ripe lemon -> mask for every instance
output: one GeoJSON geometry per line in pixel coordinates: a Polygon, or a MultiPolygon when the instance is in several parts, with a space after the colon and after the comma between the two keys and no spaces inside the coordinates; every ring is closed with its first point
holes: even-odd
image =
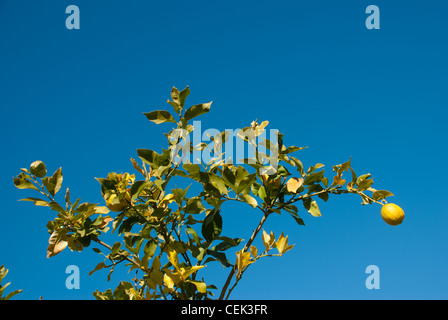
{"type": "Polygon", "coordinates": [[[404,212],[402,208],[395,204],[391,203],[387,203],[382,207],[381,211],[381,215],[384,221],[388,224],[394,226],[401,224],[404,218],[404,212]]]}

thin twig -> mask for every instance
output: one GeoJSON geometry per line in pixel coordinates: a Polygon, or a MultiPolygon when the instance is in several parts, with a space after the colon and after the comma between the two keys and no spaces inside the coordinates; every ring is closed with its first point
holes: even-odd
{"type": "MultiPolygon", "coordinates": [[[[135,259],[130,258],[127,256],[118,252],[117,254],[124,258],[126,260],[133,264],[144,271],[145,271],[143,267],[134,260],[135,259]]],[[[109,245],[105,243],[97,238],[93,238],[92,240],[105,247],[109,249],[110,250],[112,250],[112,247],[109,245]]]]}
{"type": "MultiPolygon", "coordinates": [[[[264,211],[264,214],[257,227],[243,249],[243,252],[246,252],[256,237],[258,233],[261,229],[266,220],[269,215],[268,210],[264,211]]],[[[235,269],[233,267],[227,278],[220,295],[218,300],[223,300],[226,291],[235,273],[235,269]]]]}

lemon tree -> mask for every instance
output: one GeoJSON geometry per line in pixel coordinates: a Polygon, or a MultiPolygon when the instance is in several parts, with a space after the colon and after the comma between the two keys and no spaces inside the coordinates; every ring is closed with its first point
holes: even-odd
{"type": "Polygon", "coordinates": [[[43,161],[34,161],[29,168],[24,168],[12,181],[17,188],[34,190],[39,196],[21,199],[51,209],[56,216],[46,224],[50,238],[46,256],[52,257],[64,251],[83,251],[90,246],[102,258],[89,274],[106,269],[108,281],[116,267],[124,267],[136,274],[133,283],[122,280],[117,288],[93,292],[94,297],[101,300],[124,299],[228,299],[246,271],[254,264],[265,257],[280,257],[293,249],[294,245],[289,243],[287,234],[276,235],[267,229],[266,223],[271,215],[285,214],[299,225],[304,225],[304,215],[322,216],[319,201],[328,201],[333,196],[350,194],[360,197],[362,205],[375,204],[382,205],[381,215],[388,224],[397,225],[403,221],[404,213],[397,205],[387,203],[386,199],[394,194],[386,190],[373,188],[373,179],[370,174],[356,174],[350,160],[328,168],[320,162],[306,168],[296,154],[305,148],[286,145],[284,135],[278,132],[273,139],[263,138],[263,133],[268,127],[268,120],[259,124],[255,121],[238,132],[238,139],[255,150],[253,156],[234,163],[224,158],[222,150],[231,135],[225,130],[210,137],[210,143],[192,144],[184,138],[194,131],[192,120],[210,111],[211,102],[186,106],[186,98],[191,94],[188,87],[181,91],[173,87],[168,103],[172,110],[156,110],[144,114],[149,121],[171,127],[167,135],[167,147],[158,152],[150,149],[139,149],[131,162],[135,172],[109,173],[103,178],[97,178],[104,203],[92,203],[73,198],[68,187],[61,194],[63,175],[61,167],[49,175],[43,161]],[[225,202],[240,202],[259,213],[259,221],[255,228],[241,231],[245,238],[230,238],[223,233],[225,222],[221,210],[225,210],[225,202]],[[203,271],[220,265],[228,269],[223,286],[219,288],[205,279],[203,271]],[[195,163],[186,158],[185,145],[195,152],[209,152],[208,160],[195,163]],[[117,238],[116,243],[105,243],[104,236],[107,232],[117,238]],[[262,239],[263,247],[256,247],[253,243],[257,237],[262,239]],[[189,190],[192,184],[201,188],[197,194],[189,190]]]}

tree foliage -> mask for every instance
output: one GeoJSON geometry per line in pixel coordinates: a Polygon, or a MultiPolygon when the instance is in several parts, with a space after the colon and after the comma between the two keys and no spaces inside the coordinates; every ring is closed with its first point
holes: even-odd
{"type": "Polygon", "coordinates": [[[14,296],[22,291],[22,289],[18,290],[15,290],[9,293],[5,296],[3,297],[4,293],[5,295],[5,290],[11,283],[9,282],[3,285],[1,283],[8,273],[9,270],[4,267],[4,265],[0,266],[0,300],[8,300],[12,298],[14,296]]]}
{"type": "Polygon", "coordinates": [[[225,131],[210,137],[211,142],[191,146],[191,150],[200,152],[206,150],[211,156],[208,162],[191,163],[179,146],[185,136],[193,132],[192,120],[210,111],[211,102],[186,107],[185,103],[190,91],[188,87],[181,91],[173,87],[168,103],[173,111],[161,110],[143,113],[152,123],[174,126],[167,134],[167,148],[158,152],[148,149],[137,149],[138,161],[131,158],[134,173],[108,173],[105,178],[97,178],[105,205],[73,200],[69,188],[61,195],[63,176],[60,168],[50,176],[43,161],[34,161],[29,169],[25,168],[12,180],[18,189],[33,189],[41,196],[22,199],[53,210],[56,218],[48,222],[49,243],[46,257],[53,257],[68,248],[72,251],[82,251],[90,246],[104,258],[89,274],[104,269],[108,270],[108,279],[119,264],[137,273],[135,282],[121,281],[117,288],[93,293],[94,297],[101,300],[122,299],[226,299],[251,265],[264,257],[281,256],[293,248],[284,234],[277,236],[263,228],[270,215],[286,213],[299,225],[304,225],[303,215],[322,216],[318,201],[328,201],[332,195],[351,194],[359,196],[363,204],[384,203],[392,193],[372,188],[373,180],[370,174],[357,175],[351,165],[351,159],[341,164],[332,166],[328,173],[321,162],[306,168],[294,154],[305,148],[285,145],[283,134],[277,133],[275,139],[260,138],[268,125],[268,120],[259,124],[255,121],[238,132],[238,138],[254,149],[254,155],[235,164],[224,157],[222,149],[230,135],[225,131]],[[260,221],[248,239],[227,237],[223,233],[224,219],[221,210],[225,210],[224,202],[247,203],[247,210],[257,210],[260,215],[260,221]],[[200,271],[218,264],[229,270],[225,283],[222,288],[206,282],[200,271]],[[107,232],[116,234],[120,240],[112,244],[105,243],[101,238],[107,232]],[[264,248],[257,248],[252,244],[261,231],[264,248]],[[200,186],[200,192],[192,194],[190,185],[200,186]],[[278,166],[272,171],[272,159],[278,166]],[[236,255],[229,255],[233,248],[236,255]]]}

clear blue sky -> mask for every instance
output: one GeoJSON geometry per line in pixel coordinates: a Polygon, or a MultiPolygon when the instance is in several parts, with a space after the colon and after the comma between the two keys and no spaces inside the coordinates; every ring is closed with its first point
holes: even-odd
{"type": "MultiPolygon", "coordinates": [[[[379,205],[362,207],[358,196],[334,197],[321,205],[322,217],[314,218],[302,210],[306,227],[296,225],[289,216],[275,216],[264,228],[279,235],[283,230],[297,246],[283,257],[261,260],[249,270],[234,292],[234,299],[447,299],[448,230],[446,172],[448,41],[446,18],[448,4],[442,1],[199,1],[25,1],[0,0],[0,99],[1,117],[0,146],[2,151],[0,177],[1,210],[0,215],[0,263],[11,270],[5,281],[12,281],[11,289],[24,289],[16,299],[91,299],[93,290],[113,288],[126,273],[117,271],[107,284],[105,271],[87,275],[102,258],[89,248],[83,253],[64,252],[50,260],[46,258],[48,236],[45,225],[53,216],[51,210],[16,201],[34,193],[15,189],[11,179],[36,159],[43,160],[51,172],[62,166],[64,174],[64,188],[69,186],[73,197],[102,204],[97,177],[104,177],[111,171],[131,171],[130,157],[136,158],[136,148],[160,149],[166,143],[162,134],[167,128],[148,123],[142,112],[171,107],[165,103],[172,86],[192,88],[189,103],[213,102],[211,112],[202,118],[202,128],[232,129],[249,125],[254,119],[265,120],[285,134],[285,144],[311,147],[297,154],[307,167],[320,161],[330,167],[350,159],[357,173],[371,173],[375,179],[374,187],[392,191],[395,195],[390,201],[399,204],[406,212],[405,222],[396,228],[382,222],[379,205]],[[66,290],[65,267],[76,264],[81,270],[81,290],[66,290]],[[67,30],[65,8],[72,4],[78,5],[81,12],[81,30],[67,30]],[[379,6],[381,13],[381,30],[367,30],[365,8],[371,4],[379,6]],[[368,290],[365,286],[367,265],[377,265],[380,269],[380,290],[368,290]]],[[[223,234],[248,238],[259,217],[245,206],[231,206],[224,216],[223,234]]],[[[227,272],[220,265],[210,263],[210,281],[221,287],[227,272]]]]}

